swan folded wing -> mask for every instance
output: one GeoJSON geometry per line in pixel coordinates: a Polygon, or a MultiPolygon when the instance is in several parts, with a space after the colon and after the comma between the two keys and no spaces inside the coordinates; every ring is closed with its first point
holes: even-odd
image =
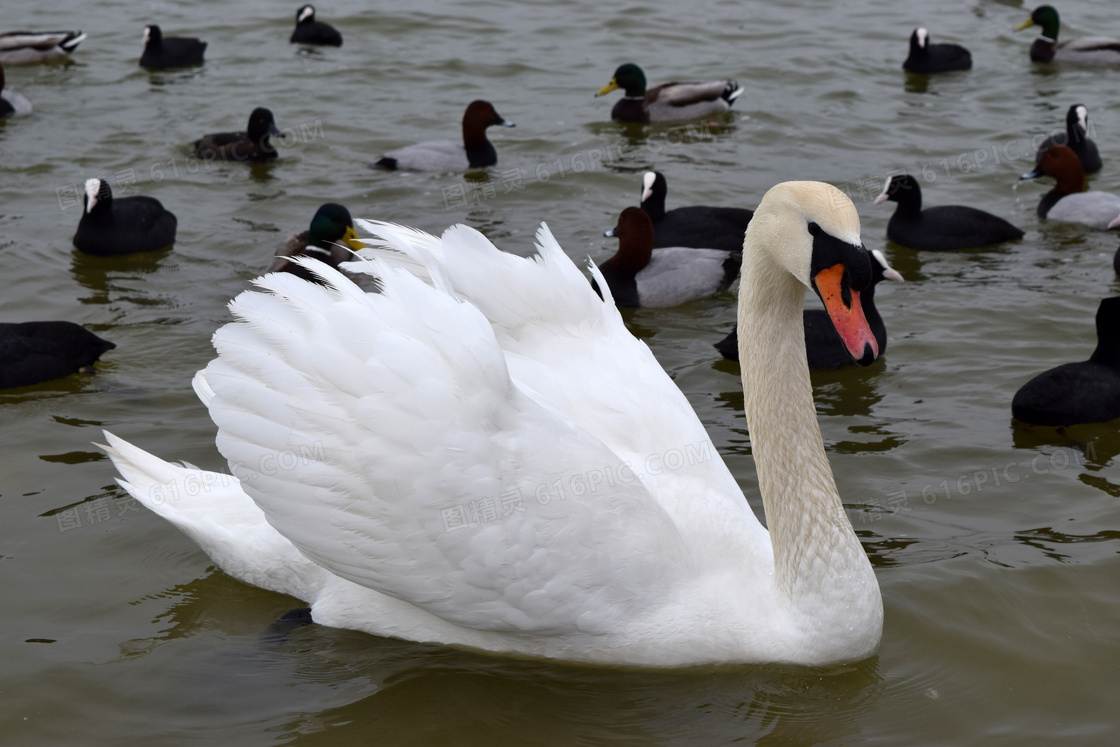
{"type": "Polygon", "coordinates": [[[727,88],[729,81],[723,81],[672,83],[663,84],[649,90],[646,95],[647,102],[657,101],[675,106],[686,106],[705,101],[714,101],[720,99],[727,88]]]}
{"type": "Polygon", "coordinates": [[[550,633],[606,631],[658,599],[685,566],[678,531],[640,481],[618,482],[608,491],[572,491],[573,478],[618,462],[618,457],[585,429],[529,398],[511,379],[489,323],[477,309],[435,289],[401,269],[373,260],[386,283],[382,294],[365,294],[337,271],[299,259],[324,277],[333,287],[317,286],[287,275],[270,275],[256,282],[271,293],[245,292],[231,304],[238,321],[214,335],[219,357],[208,366],[204,379],[214,391],[209,410],[219,428],[218,445],[272,525],[307,557],[343,578],[406,601],[458,625],[480,629],[550,633]]]}
{"type": "MultiPolygon", "coordinates": [[[[375,235],[376,248],[361,254],[396,261],[423,279],[443,278],[448,291],[478,307],[492,326],[512,378],[525,393],[546,407],[553,408],[603,442],[619,458],[612,468],[638,472],[662,505],[678,516],[673,500],[685,500],[691,513],[699,508],[738,532],[741,522],[727,522],[734,515],[749,528],[761,528],[730,472],[720,458],[690,403],[657,361],[646,344],[631,335],[611,298],[601,299],[543,223],[536,236],[537,257],[522,257],[498,250],[482,233],[465,226],[453,226],[439,240],[417,230],[373,221],[358,221],[359,226],[375,235]],[[694,480],[695,489],[683,497],[677,493],[681,478],[694,480]]],[[[604,279],[597,277],[598,287],[607,288],[604,279]]]]}

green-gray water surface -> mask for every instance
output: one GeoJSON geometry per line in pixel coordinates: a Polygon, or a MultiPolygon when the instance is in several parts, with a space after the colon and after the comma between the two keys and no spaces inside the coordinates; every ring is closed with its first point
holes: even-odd
{"type": "MultiPolygon", "coordinates": [[[[7,84],[33,101],[33,115],[0,123],[0,320],[73,319],[116,343],[97,373],[0,394],[0,738],[12,745],[254,744],[1106,744],[1120,731],[1115,684],[1120,653],[1120,480],[1116,424],[1059,430],[1014,426],[1009,405],[1016,388],[1044,369],[1091,354],[1097,301],[1120,290],[1111,265],[1116,235],[1038,221],[1033,210],[1047,184],[1016,182],[1030,166],[1031,138],[1061,127],[1070,104],[1085,103],[1105,165],[1092,188],[1120,193],[1119,70],[1031,65],[1026,52],[1037,30],[1012,33],[1030,10],[1016,2],[789,2],[593,3],[582,0],[418,2],[390,9],[347,0],[319,4],[319,16],[343,31],[343,48],[305,51],[287,43],[296,6],[239,0],[147,4],[44,1],[5,11],[5,28],[83,28],[89,35],[68,65],[7,68],[7,84]],[[772,184],[789,179],[828,180],[853,194],[868,247],[882,249],[908,282],[882,285],[876,297],[891,339],[885,358],[868,368],[813,376],[823,436],[850,517],[877,569],[887,617],[878,655],[841,669],[726,668],[655,673],[515,661],[312,626],[270,646],[260,635],[296,601],[227,578],[187,537],[127,498],[94,442],[104,427],[162,457],[223,470],[210,419],[190,388],[191,375],[212,357],[209,335],[229,318],[225,304],[265,267],[277,243],[305,226],[320,202],[341,201],[357,216],[390,220],[437,232],[458,221],[477,227],[504,249],[527,254],[538,223],[546,220],[571,257],[606,259],[615,246],[601,235],[638,196],[641,172],[652,167],[668,175],[669,205],[714,204],[753,207],[772,184]],[[1028,231],[1024,240],[986,251],[918,255],[884,239],[891,206],[870,205],[887,175],[904,169],[919,176],[927,204],[970,204],[1004,216],[1028,231]],[[117,193],[154,195],[179,216],[178,242],[170,253],[99,260],[72,251],[83,179],[107,177],[117,193]],[[731,115],[686,126],[641,129],[609,122],[614,97],[591,97],[626,60],[642,65],[652,81],[734,77],[747,89],[731,115]],[[491,130],[500,161],[484,175],[389,174],[365,168],[382,152],[411,142],[457,137],[462,109],[474,98],[487,98],[517,128],[491,130]],[[239,129],[255,105],[270,106],[287,139],[277,164],[202,166],[190,158],[189,142],[207,132],[239,129]],[[901,72],[910,32],[916,25],[973,50],[974,70],[924,80],[901,72]],[[143,24],[209,41],[204,67],[152,74],[137,67],[143,24]]],[[[719,360],[712,346],[734,322],[731,294],[669,310],[640,310],[626,317],[686,393],[759,512],[737,365],[719,360]]],[[[1120,33],[1112,2],[1072,0],[1061,5],[1064,36],[1120,33]]]]}

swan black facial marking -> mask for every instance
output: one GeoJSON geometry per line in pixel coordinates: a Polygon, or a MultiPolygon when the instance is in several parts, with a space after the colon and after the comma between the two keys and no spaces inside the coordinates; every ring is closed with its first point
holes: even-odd
{"type": "Polygon", "coordinates": [[[809,222],[808,229],[813,239],[813,244],[810,276],[813,280],[815,289],[815,277],[820,271],[841,263],[845,269],[842,285],[843,302],[850,307],[851,301],[850,294],[851,290],[862,291],[872,283],[872,261],[870,252],[862,245],[857,246],[841,240],[823,230],[817,223],[809,222]]]}

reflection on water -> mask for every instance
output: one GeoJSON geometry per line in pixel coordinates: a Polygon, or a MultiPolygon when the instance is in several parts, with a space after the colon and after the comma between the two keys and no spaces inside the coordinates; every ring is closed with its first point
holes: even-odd
{"type": "Polygon", "coordinates": [[[268,731],[303,745],[334,745],[379,744],[580,744],[727,743],[746,733],[760,744],[813,744],[851,738],[885,686],[876,657],[852,666],[823,669],[763,667],[708,667],[672,672],[577,666],[499,657],[310,625],[280,637],[265,635],[283,597],[252,590],[216,574],[167,591],[142,603],[167,610],[158,614],[160,635],[126,642],[112,667],[127,665],[155,671],[177,649],[175,669],[158,674],[159,688],[180,694],[172,709],[155,693],[134,688],[133,719],[156,713],[144,732],[156,738],[169,725],[182,727],[191,712],[228,732],[254,717],[268,731]]]}
{"type": "Polygon", "coordinates": [[[93,294],[77,298],[79,302],[86,304],[109,304],[117,300],[126,300],[130,303],[141,305],[160,303],[145,296],[142,291],[137,296],[125,283],[133,280],[144,286],[145,276],[157,272],[174,249],[165,249],[158,251],[137,253],[115,257],[95,257],[76,251],[72,252],[71,274],[78,283],[93,294]]]}
{"type": "Polygon", "coordinates": [[[867,367],[852,366],[841,369],[811,372],[813,391],[818,413],[825,416],[870,416],[873,407],[880,401],[882,396],[878,391],[876,383],[885,366],[884,358],[880,358],[867,367]]]}

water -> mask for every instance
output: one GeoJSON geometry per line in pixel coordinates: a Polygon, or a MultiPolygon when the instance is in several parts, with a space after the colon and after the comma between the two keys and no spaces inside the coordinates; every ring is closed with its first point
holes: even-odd
{"type": "MultiPolygon", "coordinates": [[[[1033,210],[1046,184],[1016,184],[1032,136],[1060,126],[1071,103],[1086,103],[1105,165],[1093,188],[1119,192],[1118,104],[1105,88],[1114,70],[1031,67],[1026,52],[1035,31],[1011,32],[1030,12],[1014,2],[950,3],[931,15],[923,2],[765,5],[708,0],[671,6],[561,2],[412,3],[409,10],[376,10],[349,0],[319,6],[319,16],[343,30],[343,49],[304,52],[286,44],[295,11],[246,1],[158,4],[144,17],[123,2],[82,5],[46,0],[4,19],[6,27],[82,28],[90,34],[69,66],[9,68],[7,82],[37,106],[33,117],[0,123],[0,242],[5,274],[0,320],[70,318],[119,344],[91,376],[0,394],[0,703],[0,730],[8,744],[698,743],[1104,743],[1116,733],[1115,684],[1120,475],[1115,425],[1055,430],[1014,427],[1010,397],[1035,372],[1090,355],[1097,301],[1120,290],[1110,264],[1116,236],[1038,222],[1033,210]],[[105,427],[159,455],[220,470],[212,425],[188,381],[212,355],[208,337],[228,318],[225,304],[265,267],[276,244],[305,226],[321,201],[342,201],[357,216],[388,219],[438,232],[455,221],[474,225],[509,250],[526,254],[539,221],[546,220],[571,256],[605,259],[615,246],[600,235],[638,195],[641,172],[654,166],[668,175],[671,204],[753,205],[778,180],[828,180],[853,193],[868,247],[883,249],[908,283],[881,285],[876,296],[891,338],[885,359],[868,369],[814,375],[822,432],[850,516],[876,566],[887,614],[878,656],[841,669],[722,668],[655,674],[505,660],[312,626],[279,643],[261,642],[264,630],[297,602],[226,578],[185,536],[127,499],[93,442],[105,427]],[[1025,227],[1025,240],[989,251],[920,256],[884,240],[890,207],[869,204],[893,168],[919,175],[927,204],[973,204],[1025,227]],[[79,257],[69,245],[81,211],[73,189],[93,174],[160,199],[179,216],[179,243],[166,254],[113,260],[79,257]],[[592,98],[619,64],[633,59],[654,79],[736,77],[747,90],[728,118],[684,127],[642,129],[608,122],[611,99],[592,98]],[[386,150],[420,140],[456,137],[462,108],[484,97],[518,128],[491,132],[500,160],[488,177],[375,173],[363,167],[386,150]],[[254,105],[270,106],[290,142],[275,165],[202,167],[190,159],[189,142],[207,132],[241,128],[254,105]],[[969,45],[976,69],[925,81],[901,73],[908,35],[921,22],[935,40],[969,45]],[[210,41],[204,68],[151,74],[137,67],[142,25],[210,41]]],[[[717,359],[712,347],[735,319],[732,296],[626,316],[689,397],[758,510],[737,366],[717,359]]],[[[1111,3],[1084,0],[1062,4],[1063,35],[1119,34],[1111,3]]]]}

